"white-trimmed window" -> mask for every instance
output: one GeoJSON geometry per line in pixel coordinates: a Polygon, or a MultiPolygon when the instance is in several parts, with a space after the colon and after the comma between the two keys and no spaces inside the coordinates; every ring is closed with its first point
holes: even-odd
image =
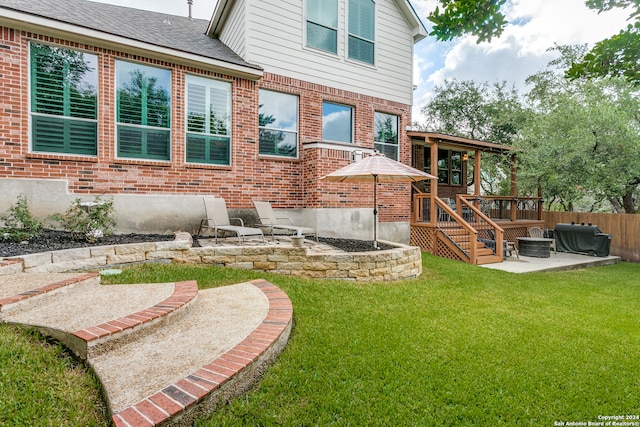
{"type": "Polygon", "coordinates": [[[298,154],[298,97],[295,95],[262,89],[259,89],[259,154],[297,158],[298,154]]]}
{"type": "Polygon", "coordinates": [[[346,105],[329,102],[323,102],[322,117],[322,140],[329,141],[344,142],[349,143],[353,142],[353,111],[352,107],[346,105]]]}
{"type": "Polygon", "coordinates": [[[387,157],[398,160],[398,126],[399,120],[398,116],[390,114],[378,112],[375,112],[374,117],[374,133],[374,148],[379,151],[387,157]]]}
{"type": "Polygon", "coordinates": [[[31,148],[35,152],[60,153],[78,155],[97,155],[97,107],[98,85],[97,56],[69,49],[34,43],[30,43],[30,103],[31,125],[31,148]]]}
{"type": "Polygon", "coordinates": [[[188,75],[185,80],[186,88],[186,163],[192,163],[213,164],[218,165],[231,165],[231,83],[197,76],[188,75]]]}
{"type": "Polygon", "coordinates": [[[370,64],[374,64],[375,30],[375,2],[372,0],[348,0],[348,58],[364,62],[370,64]]]}
{"type": "Polygon", "coordinates": [[[307,0],[306,35],[307,39],[306,44],[307,46],[319,49],[336,54],[337,52],[338,26],[338,0],[307,0]]]}
{"type": "Polygon", "coordinates": [[[122,61],[116,61],[117,137],[117,155],[121,158],[131,158],[161,160],[170,160],[171,150],[171,123],[170,116],[171,70],[122,61]]]}

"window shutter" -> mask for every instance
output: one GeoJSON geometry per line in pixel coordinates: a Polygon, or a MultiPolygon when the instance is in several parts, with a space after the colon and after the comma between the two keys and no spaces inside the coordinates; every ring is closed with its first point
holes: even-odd
{"type": "Polygon", "coordinates": [[[128,93],[123,91],[119,91],[118,102],[118,116],[117,121],[121,123],[136,124],[141,124],[142,99],[138,96],[132,96],[128,93]]]}
{"type": "Polygon", "coordinates": [[[228,112],[230,109],[228,104],[229,92],[225,90],[212,87],[210,90],[210,133],[220,135],[228,135],[229,133],[228,129],[229,125],[228,120],[228,112]]]}
{"type": "Polygon", "coordinates": [[[144,143],[142,147],[146,148],[145,159],[146,158],[161,160],[170,160],[170,131],[145,129],[146,135],[146,147],[144,143]]]}
{"type": "Polygon", "coordinates": [[[150,85],[146,87],[147,120],[145,124],[149,126],[169,128],[170,126],[169,96],[165,89],[155,89],[150,85]]]}
{"type": "Polygon", "coordinates": [[[97,123],[93,122],[75,121],[68,121],[69,133],[69,151],[76,154],[97,155],[97,123]]]}
{"type": "Polygon", "coordinates": [[[97,155],[97,88],[90,82],[97,78],[97,73],[92,64],[98,63],[95,55],[38,44],[31,44],[31,75],[32,149],[36,151],[88,155],[97,155]]]}
{"type": "Polygon", "coordinates": [[[187,99],[186,103],[189,117],[185,144],[186,162],[196,163],[226,165],[230,165],[231,140],[229,136],[231,132],[231,83],[195,76],[187,76],[187,99]]]}
{"type": "Polygon", "coordinates": [[[171,78],[171,71],[146,65],[136,64],[123,61],[116,61],[116,67],[118,147],[117,151],[119,157],[159,160],[170,160],[171,152],[170,133],[170,90],[171,78]]]}
{"type": "Polygon", "coordinates": [[[222,137],[204,136],[189,134],[187,138],[186,157],[188,162],[226,165],[230,164],[230,139],[222,137]]]}
{"type": "Polygon", "coordinates": [[[132,128],[123,126],[118,126],[118,157],[139,158],[143,157],[141,141],[143,137],[143,129],[132,128]]]}
{"type": "Polygon", "coordinates": [[[32,111],[43,114],[64,115],[64,76],[62,67],[51,66],[47,67],[48,64],[52,62],[44,47],[37,47],[32,44],[32,111]]]}
{"type": "Polygon", "coordinates": [[[187,130],[190,132],[206,133],[206,86],[192,83],[187,83],[187,89],[188,93],[187,98],[187,111],[188,117],[187,130]]]}

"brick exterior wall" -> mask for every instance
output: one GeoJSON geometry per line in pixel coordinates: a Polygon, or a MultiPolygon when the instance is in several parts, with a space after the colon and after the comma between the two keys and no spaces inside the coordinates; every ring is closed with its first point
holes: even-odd
{"type": "MultiPolygon", "coordinates": [[[[399,115],[400,161],[411,165],[411,143],[404,131],[410,123],[410,106],[268,73],[258,82],[166,62],[31,33],[0,27],[0,49],[3,59],[0,65],[0,178],[67,180],[69,192],[80,195],[145,194],[215,195],[225,198],[229,207],[239,209],[252,208],[252,199],[270,200],[277,208],[371,207],[373,203],[373,184],[344,184],[319,181],[322,176],[350,163],[352,150],[357,148],[374,149],[374,111],[399,115]],[[98,134],[98,156],[90,157],[29,152],[29,70],[28,41],[47,43],[92,53],[98,56],[99,75],[98,134]],[[115,110],[115,63],[117,59],[140,62],[149,65],[172,69],[171,105],[172,125],[172,149],[170,161],[116,159],[115,110]],[[232,85],[232,155],[231,166],[198,165],[185,163],[185,145],[184,82],[186,73],[231,81],[232,85]],[[258,155],[258,88],[265,88],[299,95],[299,158],[295,160],[258,155]],[[316,146],[322,139],[322,101],[330,101],[352,106],[354,113],[354,143],[349,146],[336,145],[336,149],[316,146]]],[[[407,221],[410,215],[410,188],[408,184],[381,184],[378,189],[379,221],[407,221]]]]}

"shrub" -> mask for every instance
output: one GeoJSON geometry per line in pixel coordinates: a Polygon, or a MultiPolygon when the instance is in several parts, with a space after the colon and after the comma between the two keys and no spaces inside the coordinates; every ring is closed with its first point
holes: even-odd
{"type": "Polygon", "coordinates": [[[5,214],[0,215],[0,219],[3,223],[3,227],[0,227],[0,233],[3,239],[18,241],[28,240],[37,237],[41,234],[43,226],[41,222],[32,215],[28,207],[28,202],[24,194],[18,195],[16,204],[12,205],[5,214]]]}
{"type": "Polygon", "coordinates": [[[102,200],[100,196],[96,196],[93,202],[85,203],[79,198],[74,200],[66,211],[62,214],[56,214],[51,217],[54,221],[59,223],[62,228],[70,232],[74,239],[94,242],[104,235],[113,234],[116,221],[114,216],[115,212],[112,200],[102,200]]]}

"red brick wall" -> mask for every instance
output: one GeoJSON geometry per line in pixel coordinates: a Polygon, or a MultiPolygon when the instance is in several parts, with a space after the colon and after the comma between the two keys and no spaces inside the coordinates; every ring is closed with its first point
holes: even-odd
{"type": "MultiPolygon", "coordinates": [[[[255,82],[152,59],[0,27],[2,60],[0,66],[0,178],[67,179],[71,193],[86,194],[209,194],[224,197],[231,208],[251,208],[253,199],[271,200],[278,208],[327,207],[369,207],[373,204],[371,184],[345,185],[318,181],[321,176],[350,163],[350,154],[340,150],[314,148],[303,149],[303,141],[322,141],[322,102],[326,100],[351,105],[354,109],[354,145],[373,149],[374,111],[380,111],[400,115],[400,160],[407,164],[411,162],[410,142],[403,130],[410,124],[410,106],[387,101],[267,73],[260,82],[255,82]],[[99,129],[98,154],[96,158],[53,154],[29,153],[29,93],[28,44],[30,40],[63,46],[98,54],[99,72],[99,129]],[[116,159],[115,112],[115,62],[117,58],[172,69],[172,146],[171,161],[116,159]],[[227,167],[187,164],[184,159],[184,77],[187,72],[232,81],[232,165],[227,167]],[[280,159],[258,155],[258,86],[299,95],[299,159],[280,159]]],[[[380,220],[403,220],[409,217],[408,185],[383,186],[379,187],[380,220]]]]}

